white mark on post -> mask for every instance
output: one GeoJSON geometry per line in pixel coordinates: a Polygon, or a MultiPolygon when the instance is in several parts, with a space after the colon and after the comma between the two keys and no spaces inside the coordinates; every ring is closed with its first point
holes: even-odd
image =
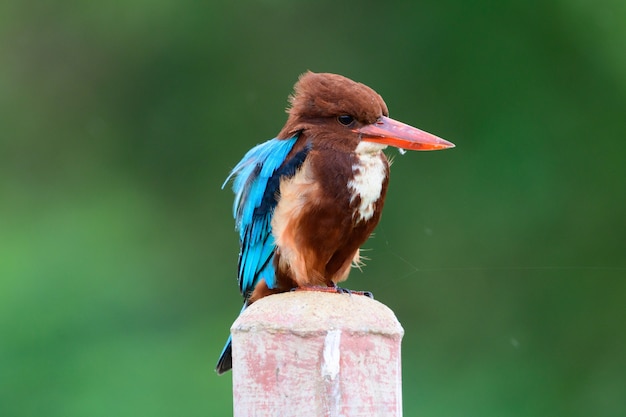
{"type": "Polygon", "coordinates": [[[328,332],[325,338],[323,352],[323,358],[321,370],[322,376],[331,380],[334,380],[339,373],[340,369],[340,352],[341,330],[336,329],[328,331],[328,332]]]}
{"type": "Polygon", "coordinates": [[[321,374],[325,381],[326,391],[325,411],[324,415],[331,416],[339,416],[341,407],[340,378],[337,378],[340,372],[340,352],[341,330],[335,329],[327,332],[324,342],[322,355],[321,374]]]}

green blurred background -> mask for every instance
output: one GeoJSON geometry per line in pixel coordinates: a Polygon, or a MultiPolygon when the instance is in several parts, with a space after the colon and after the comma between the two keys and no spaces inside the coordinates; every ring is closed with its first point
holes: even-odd
{"type": "Polygon", "coordinates": [[[231,376],[217,377],[212,369],[241,303],[235,279],[238,244],[231,215],[232,192],[219,189],[227,174],[248,148],[275,135],[286,119],[286,99],[299,74],[307,70],[337,72],[374,87],[385,99],[393,117],[454,141],[458,148],[444,152],[396,154],[384,216],[365,254],[371,259],[363,272],[354,271],[347,287],[370,290],[396,312],[406,331],[403,346],[404,408],[406,416],[626,416],[626,3],[620,0],[378,2],[285,1],[202,2],[182,0],[103,2],[4,1],[0,6],[0,416],[226,416],[232,413],[231,376]]]}

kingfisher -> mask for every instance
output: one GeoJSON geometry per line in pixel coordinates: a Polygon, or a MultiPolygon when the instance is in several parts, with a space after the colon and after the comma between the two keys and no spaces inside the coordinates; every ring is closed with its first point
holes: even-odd
{"type": "MultiPolygon", "coordinates": [[[[351,266],[361,266],[359,248],[368,238],[380,220],[389,180],[389,162],[383,151],[388,145],[404,150],[437,150],[455,147],[452,143],[389,117],[388,109],[381,96],[369,87],[340,75],[329,73],[315,73],[310,71],[301,75],[290,98],[287,121],[276,137],[252,148],[231,171],[222,188],[232,179],[234,195],[233,214],[240,240],[238,268],[238,285],[244,300],[242,311],[256,301],[266,296],[296,289],[308,289],[344,292],[337,284],[347,279],[351,266]]],[[[217,373],[221,375],[232,368],[231,338],[229,337],[216,366],[217,373]]]]}

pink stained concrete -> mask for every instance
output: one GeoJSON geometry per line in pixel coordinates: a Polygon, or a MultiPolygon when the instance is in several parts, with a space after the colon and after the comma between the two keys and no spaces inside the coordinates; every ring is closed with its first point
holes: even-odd
{"type": "Polygon", "coordinates": [[[392,311],[383,304],[363,296],[317,292],[291,292],[266,297],[253,304],[236,320],[231,329],[233,336],[233,391],[235,416],[402,416],[400,347],[403,330],[392,311]]]}

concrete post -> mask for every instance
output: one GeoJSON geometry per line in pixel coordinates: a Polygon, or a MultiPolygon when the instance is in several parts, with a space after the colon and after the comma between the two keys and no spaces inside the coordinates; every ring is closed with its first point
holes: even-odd
{"type": "Polygon", "coordinates": [[[244,311],[232,326],[234,415],[238,417],[261,416],[283,417],[292,416],[304,417],[309,416],[347,417],[358,416],[402,416],[400,347],[403,329],[391,310],[383,304],[364,296],[307,291],[298,291],[268,296],[258,301],[244,311]]]}

